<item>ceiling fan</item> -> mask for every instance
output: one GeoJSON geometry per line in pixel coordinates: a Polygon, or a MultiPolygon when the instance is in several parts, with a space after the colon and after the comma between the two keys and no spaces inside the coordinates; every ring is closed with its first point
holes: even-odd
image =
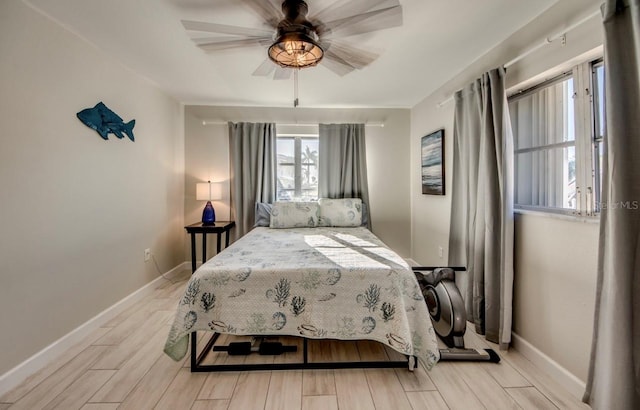
{"type": "Polygon", "coordinates": [[[355,70],[364,68],[377,58],[379,54],[345,43],[343,38],[402,25],[402,8],[398,0],[339,0],[307,19],[308,5],[304,0],[284,0],[280,5],[280,0],[240,0],[260,15],[265,22],[263,28],[252,28],[233,26],[215,23],[183,20],[182,24],[186,30],[194,34],[213,33],[219,36],[192,37],[196,45],[207,52],[214,52],[227,49],[262,46],[268,49],[266,60],[252,73],[256,76],[267,76],[274,72],[274,79],[288,79],[294,70],[314,66],[320,63],[338,75],[343,76],[355,70]]]}

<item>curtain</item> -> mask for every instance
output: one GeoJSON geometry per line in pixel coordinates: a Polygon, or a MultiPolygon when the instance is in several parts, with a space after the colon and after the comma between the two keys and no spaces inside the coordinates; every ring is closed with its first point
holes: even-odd
{"type": "Polygon", "coordinates": [[[637,117],[640,112],[640,0],[610,0],[603,3],[604,47],[605,52],[606,128],[602,197],[603,203],[600,220],[600,231],[594,329],[589,376],[583,400],[596,409],[640,409],[640,167],[637,155],[640,151],[640,124],[637,117]]]}
{"type": "Polygon", "coordinates": [[[449,251],[449,265],[466,265],[467,271],[456,275],[456,282],[464,298],[468,318],[474,322],[477,333],[486,335],[487,340],[500,344],[501,348],[507,348],[511,338],[513,274],[513,141],[504,83],[505,70],[501,68],[486,73],[479,79],[455,94],[453,183],[449,251]]]}
{"type": "Polygon", "coordinates": [[[275,200],[276,192],[276,172],[275,163],[276,141],[276,129],[274,123],[244,123],[229,123],[230,170],[231,204],[232,219],[236,221],[235,237],[239,238],[253,228],[255,216],[255,202],[266,202],[271,203],[275,200]]]}
{"type": "Polygon", "coordinates": [[[369,204],[369,197],[367,177],[365,130],[364,124],[319,124],[319,197],[332,198],[361,198],[368,208],[369,215],[368,223],[371,230],[371,210],[369,204]]]}

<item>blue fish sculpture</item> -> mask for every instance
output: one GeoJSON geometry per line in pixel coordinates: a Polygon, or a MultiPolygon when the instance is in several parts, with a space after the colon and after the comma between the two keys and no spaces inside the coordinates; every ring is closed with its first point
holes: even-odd
{"type": "Polygon", "coordinates": [[[108,134],[111,133],[120,139],[126,134],[131,141],[134,141],[133,127],[135,126],[135,119],[125,124],[121,118],[100,101],[95,107],[85,109],[77,113],[79,120],[89,127],[97,131],[104,140],[108,140],[108,134]]]}

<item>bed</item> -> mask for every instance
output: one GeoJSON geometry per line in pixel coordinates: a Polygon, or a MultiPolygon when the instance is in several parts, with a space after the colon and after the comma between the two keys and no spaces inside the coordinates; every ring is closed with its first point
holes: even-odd
{"type": "Polygon", "coordinates": [[[410,358],[418,358],[428,370],[439,360],[438,344],[424,300],[414,274],[406,262],[364,227],[318,227],[265,228],[257,227],[201,266],[192,276],[179,303],[165,346],[165,353],[175,360],[183,359],[189,348],[189,336],[192,335],[192,371],[194,363],[196,331],[209,331],[215,334],[300,336],[306,339],[369,340],[379,342],[410,358]]]}

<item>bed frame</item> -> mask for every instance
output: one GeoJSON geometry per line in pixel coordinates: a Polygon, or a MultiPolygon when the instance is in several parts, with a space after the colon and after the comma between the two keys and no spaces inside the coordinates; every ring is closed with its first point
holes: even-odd
{"type": "MultiPolygon", "coordinates": [[[[310,362],[308,359],[308,338],[303,338],[303,362],[275,363],[231,364],[202,365],[202,363],[212,350],[215,343],[221,334],[215,331],[199,354],[197,350],[197,332],[191,332],[190,365],[191,372],[238,371],[277,370],[318,369],[339,369],[362,368],[406,368],[412,372],[418,364],[417,356],[405,356],[405,360],[338,362],[310,362]]],[[[421,266],[417,267],[412,267],[412,271],[431,271],[439,267],[428,267],[421,266]]],[[[465,271],[466,267],[450,267],[454,270],[459,271],[465,271]]]]}
{"type": "Polygon", "coordinates": [[[229,364],[205,365],[201,364],[212,349],[220,334],[215,331],[199,354],[197,351],[197,332],[192,332],[190,337],[191,341],[191,372],[238,371],[275,370],[320,369],[338,369],[361,368],[407,368],[412,371],[417,365],[417,358],[414,356],[406,356],[406,360],[396,361],[366,361],[344,362],[310,362],[308,359],[308,338],[303,338],[303,362],[277,363],[229,364]]]}

